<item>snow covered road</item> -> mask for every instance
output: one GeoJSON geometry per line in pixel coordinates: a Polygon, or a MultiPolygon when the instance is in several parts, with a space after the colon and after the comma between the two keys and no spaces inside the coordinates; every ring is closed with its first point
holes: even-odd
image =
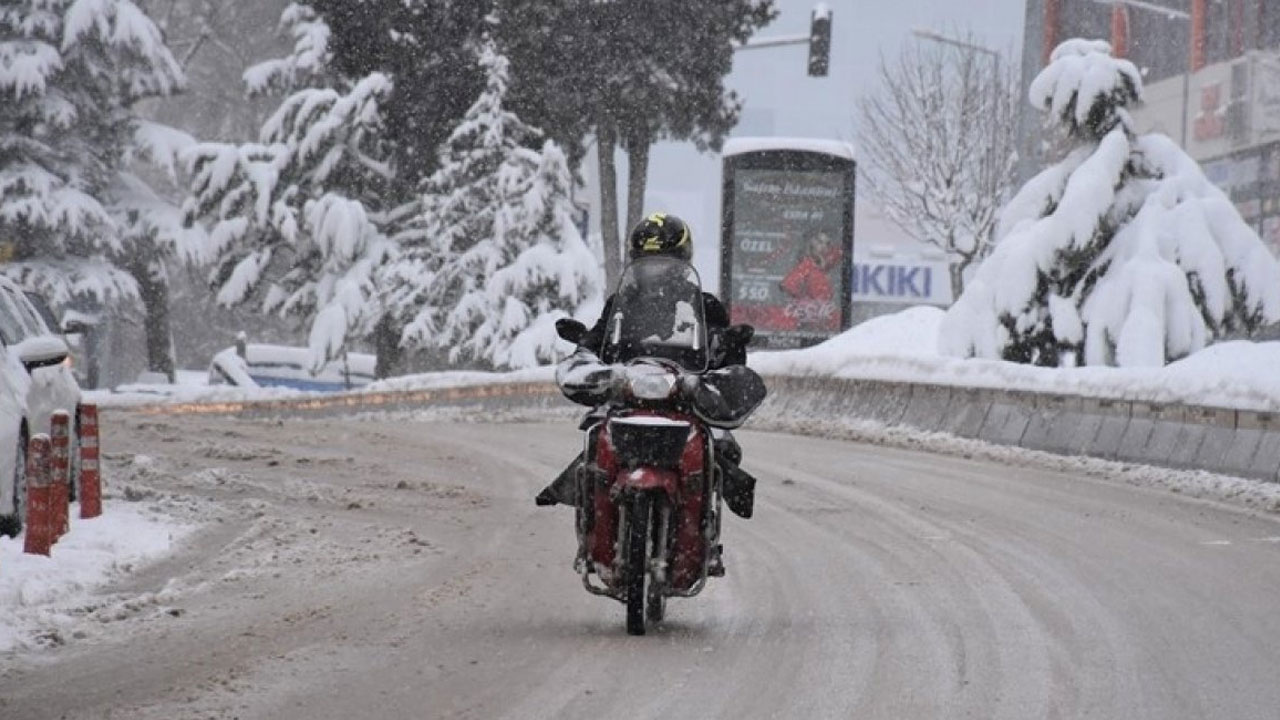
{"type": "Polygon", "coordinates": [[[110,465],[138,501],[177,497],[206,509],[208,521],[174,557],[108,589],[123,610],[55,649],[0,657],[0,716],[18,718],[942,718],[1273,718],[1280,703],[1280,522],[1277,517],[1061,472],[815,438],[742,432],[747,464],[761,479],[755,520],[727,522],[726,577],[696,599],[671,602],[668,622],[644,638],[625,636],[621,605],[583,593],[570,568],[574,545],[568,510],[534,508],[530,498],[579,448],[572,423],[277,422],[123,414],[104,424],[110,465]],[[129,596],[153,597],[163,587],[163,602],[127,603],[129,596]]]}

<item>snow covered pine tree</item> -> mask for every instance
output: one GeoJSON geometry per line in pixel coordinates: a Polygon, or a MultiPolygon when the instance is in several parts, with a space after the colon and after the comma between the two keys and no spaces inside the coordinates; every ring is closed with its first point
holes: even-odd
{"type": "Polygon", "coordinates": [[[1229,199],[1206,179],[1196,163],[1164,134],[1136,135],[1126,106],[1140,100],[1143,86],[1133,63],[1112,57],[1107,42],[1073,39],[1060,44],[1029,89],[1032,104],[1062,124],[1075,147],[1064,160],[1031,179],[1003,210],[996,248],[943,321],[939,349],[950,355],[996,358],[1047,366],[1093,365],[1158,366],[1196,351],[1226,333],[1248,331],[1280,320],[1280,264],[1241,218],[1229,199]]]}
{"type": "MultiPolygon", "coordinates": [[[[0,256],[4,259],[3,272],[26,287],[40,292],[58,308],[77,301],[108,307],[139,299],[139,287],[131,273],[141,276],[145,287],[167,288],[161,259],[186,237],[172,206],[130,169],[133,159],[146,159],[172,171],[174,153],[191,141],[185,134],[138,118],[130,108],[141,99],[170,94],[180,89],[184,78],[155,24],[130,0],[13,0],[0,7],[0,199],[0,256]]],[[[143,296],[148,308],[148,344],[162,349],[151,368],[172,370],[167,323],[159,322],[152,338],[152,305],[165,301],[143,296]]]]}
{"type": "Polygon", "coordinates": [[[405,322],[404,343],[409,347],[449,351],[450,362],[470,361],[493,367],[528,367],[553,358],[556,320],[565,316],[594,317],[603,303],[600,260],[588,249],[572,219],[571,176],[564,153],[550,140],[537,151],[524,146],[541,135],[503,107],[508,87],[508,61],[487,37],[479,49],[479,61],[486,74],[486,86],[441,150],[440,169],[427,181],[418,228],[402,235],[402,260],[387,269],[392,303],[405,322]]]}
{"type": "Polygon", "coordinates": [[[205,221],[210,236],[201,261],[215,265],[211,278],[219,302],[230,307],[260,297],[264,311],[298,317],[310,324],[309,345],[313,369],[340,355],[350,341],[368,336],[383,315],[374,272],[395,253],[385,228],[395,222],[396,209],[387,207],[381,190],[394,175],[394,166],[379,156],[380,105],[391,92],[391,81],[379,72],[354,81],[330,76],[327,69],[329,29],[308,6],[294,3],[284,10],[282,25],[296,38],[293,55],[252,66],[244,76],[251,93],[291,92],[261,129],[261,143],[199,145],[190,152],[191,196],[184,207],[189,221],[205,221]]]}

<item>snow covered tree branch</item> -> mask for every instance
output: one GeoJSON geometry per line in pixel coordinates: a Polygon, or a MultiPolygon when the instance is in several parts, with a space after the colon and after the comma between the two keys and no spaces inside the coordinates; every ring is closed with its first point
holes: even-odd
{"type": "Polygon", "coordinates": [[[917,241],[936,246],[952,258],[951,279],[956,297],[963,291],[963,274],[972,262],[986,256],[994,239],[997,213],[1006,195],[1008,178],[1014,162],[1015,126],[1013,79],[1008,70],[998,74],[990,58],[978,53],[943,46],[919,44],[905,48],[895,61],[880,60],[880,89],[859,102],[858,133],[865,174],[872,194],[889,218],[917,241]]]}
{"type": "Polygon", "coordinates": [[[163,257],[188,239],[171,204],[137,170],[144,160],[171,174],[175,150],[191,141],[186,135],[139,118],[133,107],[140,100],[177,93],[185,79],[155,23],[131,0],[22,0],[5,4],[0,11],[0,155],[0,234],[6,239],[4,272],[47,297],[57,308],[77,304],[83,309],[111,308],[141,300],[148,313],[148,345],[164,349],[148,357],[153,369],[173,371],[166,324],[149,322],[164,282],[163,257]]]}
{"type": "Polygon", "coordinates": [[[556,339],[554,321],[568,315],[584,315],[599,309],[602,298],[599,260],[590,252],[574,224],[570,192],[572,179],[564,153],[551,141],[543,142],[539,151],[527,148],[542,135],[503,106],[508,89],[508,62],[487,38],[480,48],[479,62],[486,74],[486,87],[442,149],[439,170],[427,181],[418,226],[400,236],[403,258],[387,271],[390,301],[404,324],[403,340],[406,346],[448,351],[451,361],[471,361],[497,367],[526,367],[552,359],[556,339]]]}
{"type": "Polygon", "coordinates": [[[1111,57],[1108,43],[1075,39],[1061,44],[1029,89],[1032,105],[1056,118],[1075,145],[1065,159],[1031,179],[1001,212],[996,248],[944,319],[941,340],[943,352],[1054,366],[1076,364],[1138,366],[1160,365],[1194,352],[1227,333],[1252,331],[1280,320],[1280,265],[1230,202],[1183,150],[1162,134],[1135,136],[1126,107],[1142,98],[1141,78],[1131,63],[1111,57]]]}
{"type": "Polygon", "coordinates": [[[351,341],[368,337],[382,316],[374,274],[395,252],[381,219],[395,215],[384,187],[395,172],[381,146],[382,106],[392,89],[391,81],[379,72],[351,81],[331,77],[330,86],[297,88],[294,84],[325,79],[327,29],[308,7],[293,3],[284,12],[283,23],[297,39],[293,56],[252,66],[244,75],[251,91],[290,90],[276,111],[263,125],[259,143],[200,145],[187,154],[191,173],[191,195],[184,208],[189,222],[201,221],[208,229],[208,243],[191,259],[214,265],[211,280],[218,289],[218,302],[230,306],[257,299],[265,312],[298,317],[309,324],[313,368],[341,355],[351,341]]]}

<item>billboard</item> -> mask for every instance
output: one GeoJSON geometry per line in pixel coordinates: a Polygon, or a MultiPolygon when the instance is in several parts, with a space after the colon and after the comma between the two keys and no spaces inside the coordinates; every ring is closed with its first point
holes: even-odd
{"type": "Polygon", "coordinates": [[[816,344],[850,327],[855,163],[848,144],[828,141],[768,139],[735,139],[726,144],[724,155],[722,226],[721,289],[732,322],[754,325],[758,344],[765,347],[790,348],[816,344]]]}
{"type": "Polygon", "coordinates": [[[871,258],[856,258],[853,265],[851,295],[854,303],[879,303],[899,305],[915,305],[926,304],[946,306],[952,302],[949,264],[945,260],[935,261],[902,259],[886,260],[871,258]]]}

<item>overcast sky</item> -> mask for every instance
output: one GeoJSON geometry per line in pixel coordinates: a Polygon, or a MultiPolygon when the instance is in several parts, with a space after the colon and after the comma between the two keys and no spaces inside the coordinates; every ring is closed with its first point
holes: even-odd
{"type": "MultiPolygon", "coordinates": [[[[826,0],[834,12],[831,71],[828,78],[811,78],[806,75],[807,46],[799,46],[739,51],[728,83],[745,99],[744,119],[734,134],[813,137],[854,141],[853,115],[857,96],[874,90],[880,54],[895,55],[903,42],[920,42],[911,35],[912,28],[928,28],[949,34],[971,32],[979,41],[1002,52],[1005,62],[1018,63],[1026,0],[826,0]]],[[[686,217],[693,225],[697,239],[697,264],[708,286],[717,286],[713,279],[718,271],[720,166],[718,155],[697,153],[690,145],[668,143],[656,147],[651,162],[647,207],[668,210],[686,217]]],[[[808,32],[810,14],[816,0],[776,0],[781,13],[777,20],[758,34],[762,37],[808,32]]],[[[855,232],[855,244],[864,248],[893,241],[892,232],[876,221],[869,203],[860,203],[855,232]]]]}

